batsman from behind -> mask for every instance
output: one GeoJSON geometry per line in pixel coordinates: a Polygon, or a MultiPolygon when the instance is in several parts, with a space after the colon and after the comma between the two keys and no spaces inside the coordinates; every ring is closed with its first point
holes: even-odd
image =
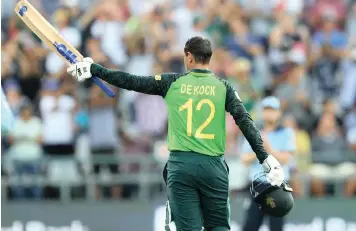
{"type": "Polygon", "coordinates": [[[278,161],[272,156],[267,154],[260,135],[254,123],[244,107],[236,91],[230,83],[214,75],[209,69],[209,62],[212,55],[211,41],[198,37],[193,37],[186,42],[184,50],[184,62],[187,70],[186,74],[164,74],[153,76],[138,76],[120,71],[107,69],[95,63],[89,57],[69,67],[67,72],[74,76],[79,82],[83,81],[95,75],[113,85],[125,89],[164,97],[168,110],[168,148],[170,152],[170,156],[165,168],[164,175],[167,186],[168,196],[167,211],[166,228],[169,229],[169,221],[174,221],[178,231],[201,231],[203,226],[207,231],[226,231],[230,229],[230,219],[228,179],[228,168],[223,157],[225,149],[225,110],[231,114],[251,146],[264,170],[271,184],[280,186],[284,179],[284,174],[278,161]]]}

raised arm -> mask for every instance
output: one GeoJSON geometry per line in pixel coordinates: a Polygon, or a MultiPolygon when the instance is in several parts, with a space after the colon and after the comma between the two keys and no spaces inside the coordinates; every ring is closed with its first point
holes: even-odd
{"type": "Polygon", "coordinates": [[[81,82],[92,77],[92,76],[96,76],[112,85],[125,89],[143,93],[147,94],[165,96],[172,82],[177,78],[178,78],[179,74],[165,74],[153,76],[138,76],[134,75],[121,71],[108,69],[98,64],[94,63],[91,58],[85,58],[82,62],[78,62],[67,69],[67,72],[73,76],[80,82],[81,82]]]}
{"type": "Polygon", "coordinates": [[[91,71],[92,75],[97,76],[108,83],[123,89],[131,90],[147,94],[156,95],[163,95],[166,89],[165,82],[167,81],[162,81],[162,75],[150,76],[138,76],[134,75],[121,71],[115,70],[111,70],[103,67],[97,64],[91,64],[91,71]]]}

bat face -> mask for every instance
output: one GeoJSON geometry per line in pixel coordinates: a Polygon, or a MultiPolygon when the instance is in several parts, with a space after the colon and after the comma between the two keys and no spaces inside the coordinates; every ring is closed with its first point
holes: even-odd
{"type": "MultiPolygon", "coordinates": [[[[83,57],[78,51],[61,36],[58,32],[27,0],[20,0],[15,7],[15,11],[24,23],[53,51],[57,53],[62,59],[64,61],[69,65],[73,64],[79,61],[82,61],[83,57]]],[[[96,76],[91,78],[109,97],[114,97],[116,94],[103,84],[96,76]]]]}
{"type": "Polygon", "coordinates": [[[26,0],[21,0],[16,6],[15,10],[18,15],[25,24],[46,44],[50,49],[58,54],[68,65],[73,64],[83,59],[83,56],[61,36],[55,28],[26,0]]]}

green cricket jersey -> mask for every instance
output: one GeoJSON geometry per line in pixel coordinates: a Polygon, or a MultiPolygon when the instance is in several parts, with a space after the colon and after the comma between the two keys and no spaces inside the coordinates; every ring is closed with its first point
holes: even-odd
{"type": "Polygon", "coordinates": [[[250,144],[260,162],[263,162],[267,155],[260,134],[250,116],[243,105],[235,89],[228,81],[221,79],[208,70],[194,69],[187,73],[183,74],[178,74],[170,73],[153,76],[138,76],[120,71],[112,70],[107,69],[97,64],[93,64],[91,68],[91,73],[109,83],[118,87],[143,93],[162,96],[165,99],[168,110],[168,148],[172,151],[192,151],[203,154],[214,156],[224,155],[226,139],[225,110],[230,113],[250,144]]]}
{"type": "Polygon", "coordinates": [[[225,136],[225,113],[226,87],[223,82],[213,75],[210,71],[204,70],[192,70],[192,71],[180,77],[174,82],[170,86],[165,97],[168,110],[168,146],[169,150],[192,151],[209,155],[220,155],[224,154],[226,141],[225,136]]]}

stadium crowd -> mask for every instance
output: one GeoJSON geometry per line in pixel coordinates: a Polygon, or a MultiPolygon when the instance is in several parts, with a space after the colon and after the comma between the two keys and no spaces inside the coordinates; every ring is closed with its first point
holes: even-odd
{"type": "MultiPolygon", "coordinates": [[[[281,100],[284,116],[280,123],[295,130],[297,149],[293,163],[293,183],[297,196],[303,196],[303,188],[306,184],[302,176],[308,176],[311,195],[320,197],[330,193],[329,184],[338,181],[345,183],[344,196],[355,195],[356,179],[356,1],[352,0],[96,0],[31,0],[38,10],[57,28],[64,37],[84,55],[105,66],[122,70],[138,75],[153,75],[165,72],[185,72],[182,57],[184,44],[189,37],[196,36],[208,37],[212,42],[214,51],[210,69],[217,75],[233,82],[245,106],[257,123],[260,121],[260,99],[267,95],[275,95],[281,100]]],[[[48,50],[35,35],[30,32],[13,11],[16,0],[2,1],[1,56],[1,83],[16,119],[13,131],[2,135],[2,156],[8,166],[2,168],[2,174],[8,177],[21,174],[42,174],[44,157],[69,157],[83,160],[89,156],[99,156],[103,153],[125,155],[151,155],[156,150],[164,149],[167,127],[167,113],[163,98],[117,89],[117,98],[111,100],[97,87],[89,83],[79,85],[66,74],[66,66],[56,54],[48,50]]],[[[241,133],[231,117],[227,115],[227,158],[238,158],[242,145],[241,133]]],[[[100,164],[89,165],[81,164],[78,171],[100,173],[107,171],[114,174],[123,171],[139,171],[136,166],[119,165],[119,161],[109,164],[106,169],[100,164]]],[[[41,187],[31,187],[31,193],[34,198],[49,197],[53,192],[43,191],[41,187]]],[[[21,186],[14,186],[9,190],[13,198],[22,198],[25,192],[21,186]]],[[[124,196],[125,189],[119,186],[111,188],[111,196],[117,198],[124,196]]],[[[101,189],[96,191],[99,199],[101,189]]]]}

